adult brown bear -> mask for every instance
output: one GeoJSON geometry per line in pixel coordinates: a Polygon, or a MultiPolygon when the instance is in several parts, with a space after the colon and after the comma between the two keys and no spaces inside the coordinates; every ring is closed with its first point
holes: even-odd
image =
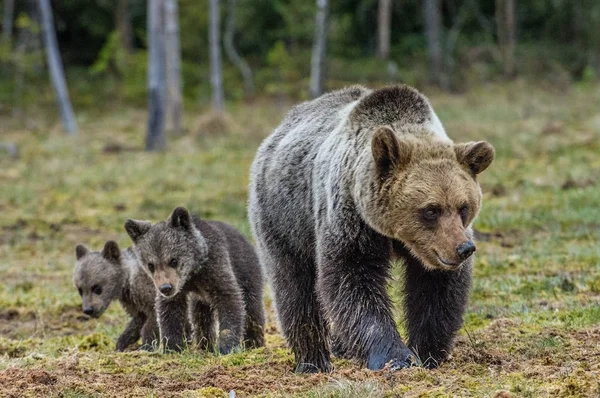
{"type": "Polygon", "coordinates": [[[475,177],[490,165],[494,157],[494,148],[487,142],[452,144],[426,97],[409,86],[395,86],[373,91],[356,85],[296,106],[261,146],[252,167],[249,206],[249,216],[260,259],[268,274],[281,328],[294,353],[297,372],[330,371],[330,339],[334,342],[335,352],[358,360],[371,369],[408,367],[420,360],[426,367],[433,367],[446,358],[457,330],[461,327],[470,285],[474,247],[471,225],[481,206],[481,190],[475,177]],[[401,340],[392,315],[391,302],[386,290],[390,274],[390,259],[401,257],[405,264],[404,304],[408,331],[408,347],[401,340]]]}

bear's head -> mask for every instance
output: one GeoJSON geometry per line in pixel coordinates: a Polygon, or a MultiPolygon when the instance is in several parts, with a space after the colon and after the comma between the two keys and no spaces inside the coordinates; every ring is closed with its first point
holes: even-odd
{"type": "Polygon", "coordinates": [[[373,183],[369,200],[363,207],[367,212],[366,219],[379,233],[402,242],[411,253],[429,269],[457,269],[468,259],[475,250],[470,227],[481,207],[482,193],[476,177],[491,164],[494,158],[494,149],[489,143],[481,141],[456,144],[439,140],[430,134],[415,132],[398,136],[388,127],[378,127],[371,141],[373,183]]]}
{"type": "Polygon", "coordinates": [[[167,221],[157,223],[153,225],[149,221],[127,220],[125,228],[134,243],[134,249],[142,267],[152,279],[156,288],[161,295],[168,298],[177,295],[189,279],[191,274],[201,267],[207,256],[207,247],[205,239],[196,227],[188,210],[182,207],[177,207],[167,221]]]}
{"type": "Polygon", "coordinates": [[[82,299],[82,311],[87,315],[97,318],[107,309],[111,301],[121,296],[125,281],[125,272],[122,266],[120,250],[118,244],[113,241],[108,241],[101,252],[92,252],[82,244],[76,245],[76,264],[73,276],[73,282],[79,293],[82,299]]]}

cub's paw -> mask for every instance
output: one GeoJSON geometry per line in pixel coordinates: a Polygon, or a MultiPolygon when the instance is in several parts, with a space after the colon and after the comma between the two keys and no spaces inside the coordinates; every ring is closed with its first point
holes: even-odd
{"type": "Polygon", "coordinates": [[[150,352],[154,351],[155,347],[151,344],[149,344],[145,343],[147,344],[142,344],[138,349],[139,351],[143,351],[150,352]]]}
{"type": "Polygon", "coordinates": [[[320,373],[318,372],[328,373],[333,371],[333,367],[329,361],[326,362],[321,360],[319,364],[315,364],[307,362],[298,363],[295,370],[296,373],[320,373]]]}

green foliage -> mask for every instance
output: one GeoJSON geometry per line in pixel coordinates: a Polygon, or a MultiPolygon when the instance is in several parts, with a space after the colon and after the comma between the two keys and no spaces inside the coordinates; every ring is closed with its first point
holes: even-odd
{"type": "Polygon", "coordinates": [[[127,69],[127,57],[126,50],[123,48],[121,38],[119,32],[115,30],[108,37],[106,42],[100,51],[98,57],[90,69],[91,74],[94,75],[107,72],[111,70],[118,75],[122,75],[127,69]]]}

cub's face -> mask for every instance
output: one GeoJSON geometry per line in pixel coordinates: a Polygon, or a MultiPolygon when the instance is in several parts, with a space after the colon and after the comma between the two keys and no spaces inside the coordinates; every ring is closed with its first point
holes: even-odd
{"type": "Polygon", "coordinates": [[[101,252],[91,252],[83,245],[76,246],[76,254],[77,260],[73,277],[73,282],[82,300],[82,311],[87,315],[96,318],[102,315],[109,305],[112,300],[120,296],[120,291],[123,287],[124,277],[120,261],[120,250],[115,242],[109,240],[101,252]]]}
{"type": "Polygon", "coordinates": [[[157,290],[163,297],[173,297],[181,291],[188,280],[191,272],[198,267],[199,258],[203,255],[200,244],[201,236],[193,224],[189,212],[183,208],[177,208],[167,221],[153,225],[149,222],[145,221],[128,220],[125,225],[126,230],[134,242],[137,255],[143,268],[152,279],[157,290]]]}
{"type": "Polygon", "coordinates": [[[403,243],[415,257],[421,260],[426,268],[456,270],[474,253],[475,248],[470,227],[481,206],[481,191],[475,177],[490,165],[494,156],[493,146],[485,142],[475,142],[463,144],[442,143],[434,141],[401,141],[386,127],[376,133],[372,142],[378,184],[373,213],[380,212],[373,221],[380,232],[403,243]]]}

